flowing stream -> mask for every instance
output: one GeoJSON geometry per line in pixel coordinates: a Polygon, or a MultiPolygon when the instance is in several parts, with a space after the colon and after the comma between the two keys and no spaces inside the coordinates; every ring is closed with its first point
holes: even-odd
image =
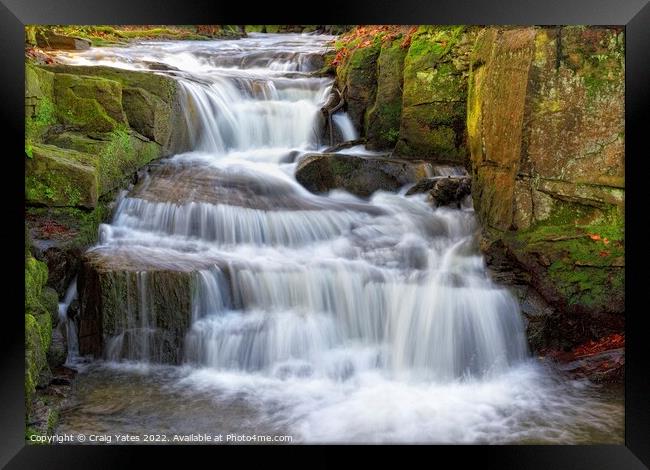
{"type": "MultiPolygon", "coordinates": [[[[247,39],[223,41],[149,42],[59,56],[68,63],[147,70],[152,62],[166,65],[179,81],[191,150],[153,165],[145,179],[120,198],[112,223],[101,226],[99,243],[91,252],[112,266],[129,266],[128,296],[134,298],[106,342],[105,360],[79,366],[73,406],[61,415],[61,432],[288,434],[297,442],[571,443],[622,442],[623,419],[621,399],[598,387],[563,377],[529,355],[519,305],[508,291],[490,281],[476,242],[477,226],[470,201],[462,209],[432,208],[421,194],[412,196],[378,191],[366,201],[341,191],[316,196],[300,186],[292,175],[301,156],[328,146],[321,109],[332,89],[333,79],[314,75],[332,36],[253,34],[247,39]],[[166,364],[159,328],[155,327],[156,303],[152,273],[162,270],[185,272],[191,279],[191,317],[177,365],[166,364]]],[[[358,137],[346,113],[338,112],[332,121],[346,141],[358,137]]],[[[463,168],[433,167],[433,175],[463,174],[463,168]]],[[[368,153],[362,146],[341,152],[368,153]]]]}

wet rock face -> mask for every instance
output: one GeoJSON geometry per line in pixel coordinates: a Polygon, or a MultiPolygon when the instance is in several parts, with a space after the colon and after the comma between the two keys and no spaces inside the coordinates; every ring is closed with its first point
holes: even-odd
{"type": "Polygon", "coordinates": [[[394,149],[396,156],[416,159],[425,158],[432,161],[443,161],[466,165],[468,158],[465,125],[470,53],[479,28],[459,26],[420,26],[414,33],[407,27],[393,29],[392,35],[373,37],[360,46],[349,44],[353,51],[336,68],[338,85],[344,92],[346,109],[359,133],[367,138],[367,145],[373,149],[394,149]]]}
{"type": "Polygon", "coordinates": [[[394,191],[407,184],[411,184],[429,175],[432,169],[431,164],[424,162],[410,161],[380,157],[370,157],[339,154],[312,154],[304,157],[299,163],[296,169],[295,177],[304,187],[313,192],[325,192],[335,189],[342,189],[361,197],[367,197],[377,190],[394,191]]]}
{"type": "Polygon", "coordinates": [[[79,324],[79,353],[112,359],[148,360],[152,362],[178,364],[183,358],[183,341],[191,320],[191,272],[156,269],[135,272],[128,263],[120,264],[119,257],[107,258],[90,252],[84,255],[79,280],[80,303],[79,324]]]}

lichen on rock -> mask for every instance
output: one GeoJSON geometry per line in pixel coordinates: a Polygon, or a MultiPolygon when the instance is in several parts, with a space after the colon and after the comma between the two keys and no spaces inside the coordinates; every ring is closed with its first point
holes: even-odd
{"type": "Polygon", "coordinates": [[[469,68],[469,57],[476,29],[463,26],[421,26],[411,39],[411,43],[404,61],[404,75],[403,108],[399,133],[399,140],[395,149],[395,153],[404,157],[433,158],[439,161],[452,161],[465,164],[467,157],[465,127],[466,111],[467,79],[469,68]]]}

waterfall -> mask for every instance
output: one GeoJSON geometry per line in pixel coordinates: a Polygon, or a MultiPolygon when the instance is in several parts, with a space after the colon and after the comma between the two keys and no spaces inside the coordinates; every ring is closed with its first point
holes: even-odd
{"type": "MultiPolygon", "coordinates": [[[[326,147],[324,119],[320,111],[334,85],[331,78],[312,75],[327,37],[302,37],[286,44],[277,37],[269,43],[255,38],[249,46],[202,44],[192,51],[169,49],[144,45],[117,52],[115,62],[136,68],[139,61],[156,60],[178,68],[183,112],[193,151],[176,156],[149,174],[145,182],[120,199],[113,221],[103,227],[100,248],[105,255],[125,257],[136,266],[146,259],[146,268],[124,273],[125,297],[121,315],[115,315],[106,342],[106,357],[111,360],[162,361],[159,337],[165,334],[157,324],[149,269],[185,269],[192,266],[191,324],[183,342],[183,360],[192,366],[276,376],[326,377],[341,381],[365,370],[378,370],[390,377],[442,381],[502,373],[527,354],[518,305],[508,292],[489,281],[482,259],[473,245],[476,229],[472,210],[432,209],[422,198],[378,192],[368,201],[344,195],[319,196],[308,193],[293,179],[294,162],[307,152],[326,147]],[[358,355],[360,345],[366,353],[358,355]]],[[[346,113],[335,113],[334,123],[346,141],[358,137],[346,113]]],[[[443,176],[463,173],[459,168],[441,165],[435,173],[443,176]]]]}
{"type": "MultiPolygon", "coordinates": [[[[594,406],[580,394],[584,384],[566,385],[529,357],[519,306],[509,291],[491,282],[477,244],[478,225],[469,199],[458,209],[432,207],[423,195],[377,191],[365,200],[339,190],[318,196],[307,191],[293,178],[297,163],[305,154],[330,147],[322,108],[332,89],[334,79],[311,73],[321,68],[320,56],[331,47],[332,36],[251,34],[249,38],[232,41],[147,42],[114,48],[95,48],[63,57],[68,63],[146,69],[149,62],[168,64],[180,85],[181,109],[193,150],[156,163],[134,187],[120,196],[112,221],[100,227],[100,242],[87,253],[101,270],[105,367],[112,400],[121,401],[120,387],[125,387],[125,412],[117,411],[106,428],[132,433],[134,421],[149,424],[145,432],[168,430],[228,432],[250,422],[253,434],[287,432],[306,442],[562,442],[565,431],[585,441],[578,420],[601,433],[608,431],[606,416],[615,415],[607,405],[594,406]],[[135,364],[136,376],[122,374],[135,364]]],[[[346,140],[358,138],[347,114],[339,110],[332,118],[339,134],[346,140]]],[[[430,172],[433,178],[467,174],[463,168],[439,164],[430,172]]],[[[378,155],[361,145],[342,150],[351,156],[378,155]]],[[[73,293],[72,285],[61,310],[62,320],[73,293]]]]}
{"type": "Polygon", "coordinates": [[[332,115],[332,119],[334,124],[337,128],[341,134],[344,141],[351,141],[359,138],[358,134],[352,122],[347,113],[343,113],[339,112],[332,115]]]}
{"type": "Polygon", "coordinates": [[[78,358],[79,356],[78,338],[77,329],[74,319],[68,317],[68,310],[71,304],[77,297],[77,280],[75,277],[68,287],[64,297],[64,301],[58,304],[58,311],[59,323],[67,343],[67,355],[65,363],[66,366],[73,366],[78,358]]]}

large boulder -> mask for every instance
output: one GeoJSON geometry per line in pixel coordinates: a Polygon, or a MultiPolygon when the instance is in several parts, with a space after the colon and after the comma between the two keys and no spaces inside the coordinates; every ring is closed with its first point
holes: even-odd
{"type": "Polygon", "coordinates": [[[136,72],[102,67],[78,67],[60,65],[41,67],[27,65],[26,70],[26,153],[28,157],[26,165],[26,189],[28,204],[56,207],[72,207],[95,208],[98,198],[121,186],[140,168],[152,160],[171,153],[176,146],[174,138],[184,126],[175,121],[180,118],[176,81],[169,77],[151,73],[136,72]]]}
{"type": "Polygon", "coordinates": [[[64,149],[52,145],[32,144],[32,158],[26,159],[26,191],[25,195],[27,204],[54,206],[77,206],[91,208],[96,205],[98,196],[98,171],[92,155],[72,150],[64,149]]]}
{"type": "Polygon", "coordinates": [[[128,123],[134,130],[161,145],[163,149],[163,154],[168,154],[177,149],[178,143],[174,141],[175,130],[182,127],[179,96],[179,88],[176,80],[166,74],[125,70],[102,66],[86,67],[56,64],[43,68],[49,71],[59,74],[70,74],[91,77],[95,77],[119,83],[121,87],[121,104],[128,123]]]}
{"type": "Polygon", "coordinates": [[[367,197],[377,190],[395,191],[405,185],[413,183],[430,175],[432,171],[431,164],[421,161],[410,161],[381,157],[375,157],[339,154],[312,154],[306,156],[298,163],[295,174],[297,179],[304,187],[313,192],[325,192],[335,189],[343,189],[361,197],[367,197]]]}

